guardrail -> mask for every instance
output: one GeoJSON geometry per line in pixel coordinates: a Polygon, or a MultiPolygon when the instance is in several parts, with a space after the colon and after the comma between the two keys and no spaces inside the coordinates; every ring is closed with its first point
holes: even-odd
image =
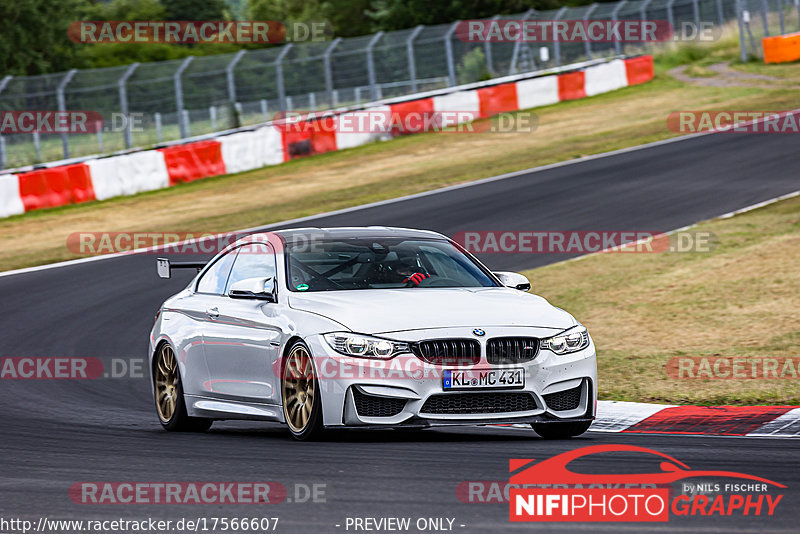
{"type": "MultiPolygon", "coordinates": [[[[0,218],[39,209],[139,193],[222,174],[240,172],[277,164],[296,158],[362,145],[386,137],[386,130],[350,132],[338,127],[348,116],[359,113],[359,108],[349,107],[290,121],[274,121],[256,128],[231,130],[197,138],[151,150],[131,151],[111,156],[62,161],[38,168],[23,169],[20,173],[0,175],[0,218]],[[333,120],[334,128],[317,128],[314,121],[333,120]]],[[[377,110],[405,119],[409,114],[441,114],[458,111],[457,124],[522,109],[526,109],[589,96],[648,81],[654,76],[652,55],[587,62],[535,74],[523,74],[404,97],[376,101],[360,109],[377,110]]]]}
{"type": "MultiPolygon", "coordinates": [[[[454,23],[320,42],[297,43],[257,50],[97,69],[75,70],[54,74],[26,77],[0,76],[0,110],[94,110],[103,116],[105,124],[111,124],[116,114],[141,118],[140,129],[128,123],[92,134],[17,134],[0,136],[0,170],[60,159],[145,147],[245,125],[263,123],[272,113],[296,110],[322,110],[430,90],[449,87],[484,79],[545,69],[585,60],[654,51],[658,43],[628,44],[621,42],[465,42],[457,37],[454,23]]],[[[502,15],[504,20],[667,20],[675,28],[707,21],[720,25],[736,19],[736,0],[622,0],[575,7],[502,15]]],[[[737,0],[746,4],[753,13],[762,0],[737,0]]],[[[788,0],[779,0],[785,12],[788,0]]],[[[787,15],[786,28],[794,25],[787,15]]]]}

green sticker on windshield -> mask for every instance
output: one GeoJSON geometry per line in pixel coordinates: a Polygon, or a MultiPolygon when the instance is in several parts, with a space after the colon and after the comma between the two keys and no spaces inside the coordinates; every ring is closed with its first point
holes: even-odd
{"type": "Polygon", "coordinates": [[[299,291],[305,291],[309,289],[309,285],[307,284],[300,284],[296,286],[296,289],[299,291]]]}

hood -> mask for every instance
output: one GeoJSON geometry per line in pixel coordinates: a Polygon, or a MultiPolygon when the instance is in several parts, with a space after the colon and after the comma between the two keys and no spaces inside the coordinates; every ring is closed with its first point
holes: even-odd
{"type": "Polygon", "coordinates": [[[453,327],[529,326],[565,329],[576,324],[574,318],[566,312],[551,305],[542,297],[507,288],[417,288],[413,289],[389,289],[351,290],[305,293],[291,292],[288,301],[291,308],[321,315],[338,322],[355,332],[367,334],[375,334],[408,330],[453,327]]]}

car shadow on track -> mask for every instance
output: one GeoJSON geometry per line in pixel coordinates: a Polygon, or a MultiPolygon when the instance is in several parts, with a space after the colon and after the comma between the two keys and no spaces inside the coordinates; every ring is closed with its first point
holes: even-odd
{"type": "MultiPolygon", "coordinates": [[[[402,429],[351,429],[329,430],[321,437],[314,441],[326,443],[413,443],[519,441],[543,440],[534,431],[521,428],[482,426],[455,427],[402,429]]],[[[285,426],[276,424],[216,423],[207,434],[210,437],[226,437],[272,439],[284,441],[292,440],[285,426]]],[[[591,439],[591,435],[586,434],[571,440],[580,441],[591,439]]]]}

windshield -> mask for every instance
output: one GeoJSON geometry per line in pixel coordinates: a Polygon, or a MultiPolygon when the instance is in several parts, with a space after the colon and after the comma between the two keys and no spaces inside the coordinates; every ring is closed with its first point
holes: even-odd
{"type": "Polygon", "coordinates": [[[336,239],[288,244],[286,248],[289,289],[293,291],[319,291],[369,289],[449,287],[493,287],[497,285],[486,272],[449,242],[444,240],[372,239],[357,238],[353,239],[336,239]]]}

